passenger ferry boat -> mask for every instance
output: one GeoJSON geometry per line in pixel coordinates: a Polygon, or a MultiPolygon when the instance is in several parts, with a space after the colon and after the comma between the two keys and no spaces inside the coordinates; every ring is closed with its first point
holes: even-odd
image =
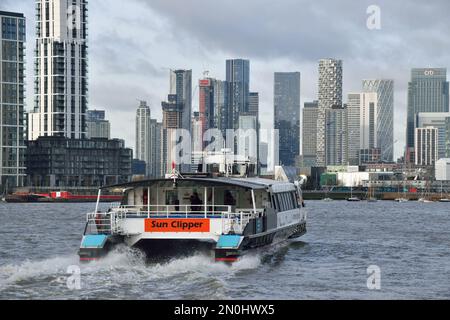
{"type": "Polygon", "coordinates": [[[170,177],[140,181],[99,189],[99,199],[103,189],[123,189],[123,201],[112,207],[106,212],[99,212],[97,203],[95,212],[87,214],[87,222],[79,251],[80,261],[96,260],[104,256],[113,248],[119,244],[142,249],[149,258],[170,257],[179,253],[189,255],[200,249],[213,251],[216,261],[233,262],[248,250],[273,244],[290,239],[299,237],[306,233],[306,217],[300,184],[255,177],[247,178],[221,176],[217,174],[200,174],[183,175],[175,173],[170,177]]]}

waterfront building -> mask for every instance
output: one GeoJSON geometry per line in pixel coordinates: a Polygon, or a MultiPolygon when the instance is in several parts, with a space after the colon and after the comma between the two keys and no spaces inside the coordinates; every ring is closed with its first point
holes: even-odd
{"type": "MultiPolygon", "coordinates": [[[[447,72],[446,68],[414,68],[411,72],[411,80],[408,85],[407,120],[406,140],[407,142],[407,154],[414,150],[415,144],[415,123],[417,114],[421,112],[449,112],[449,83],[446,76],[447,72]]],[[[414,158],[407,156],[412,162],[414,162],[414,158]]]]}
{"type": "Polygon", "coordinates": [[[125,147],[125,141],[117,139],[110,140],[106,139],[70,139],[63,137],[41,137],[33,141],[28,141],[28,147],[26,159],[27,171],[30,185],[36,187],[97,187],[129,182],[132,174],[132,165],[133,153],[131,149],[125,147]]]}
{"type": "Polygon", "coordinates": [[[101,138],[110,139],[111,135],[111,129],[110,122],[105,119],[105,110],[87,110],[87,138],[101,138]]]}
{"type": "Polygon", "coordinates": [[[279,160],[281,165],[288,166],[295,166],[296,160],[300,153],[300,72],[276,72],[274,75],[274,127],[279,133],[279,160]]]}
{"type": "Polygon", "coordinates": [[[336,107],[326,110],[325,116],[326,116],[326,153],[327,165],[348,165],[348,118],[346,106],[342,107],[336,107]]]}
{"type": "Polygon", "coordinates": [[[377,115],[376,138],[377,142],[376,144],[381,151],[381,161],[388,162],[393,162],[394,144],[394,80],[388,79],[365,79],[362,84],[363,92],[368,93],[375,92],[377,95],[376,99],[377,101],[377,115]]]}
{"type": "Polygon", "coordinates": [[[438,129],[433,127],[428,127],[424,128],[415,128],[415,143],[414,141],[415,148],[415,165],[428,166],[434,165],[438,158],[438,129]]]}
{"type": "Polygon", "coordinates": [[[435,177],[437,181],[450,181],[450,158],[443,158],[438,160],[437,160],[435,164],[435,177]]]}
{"type": "Polygon", "coordinates": [[[87,35],[87,0],[75,0],[71,1],[57,0],[36,0],[36,17],[35,104],[33,112],[29,114],[29,136],[32,141],[41,136],[58,136],[76,139],[85,138],[87,133],[86,116],[88,105],[87,35]]]}
{"type": "Polygon", "coordinates": [[[25,153],[26,149],[25,142],[25,112],[24,108],[25,92],[25,54],[26,32],[26,20],[23,14],[10,12],[0,11],[0,126],[0,192],[11,187],[20,186],[24,185],[25,171],[25,153]]]}
{"type": "Polygon", "coordinates": [[[438,129],[438,159],[446,157],[446,152],[447,148],[446,146],[447,124],[447,119],[450,119],[450,113],[446,112],[442,113],[438,112],[421,112],[416,115],[415,127],[420,128],[433,127],[438,129]]]}
{"type": "Polygon", "coordinates": [[[249,106],[250,69],[250,61],[242,59],[231,59],[226,61],[226,70],[227,92],[228,109],[227,111],[228,125],[227,129],[238,129],[240,112],[248,112],[249,106]]]}
{"type": "Polygon", "coordinates": [[[328,147],[326,138],[327,124],[326,118],[327,110],[339,108],[342,108],[342,81],[343,73],[342,60],[330,59],[321,59],[319,62],[319,95],[318,100],[319,102],[317,124],[317,131],[316,166],[322,166],[334,162],[335,159],[326,159],[328,147]]]}
{"type": "Polygon", "coordinates": [[[316,154],[317,142],[317,128],[318,106],[318,101],[311,102],[304,102],[302,125],[302,167],[312,167],[316,166],[316,162],[317,158],[316,154]]]}

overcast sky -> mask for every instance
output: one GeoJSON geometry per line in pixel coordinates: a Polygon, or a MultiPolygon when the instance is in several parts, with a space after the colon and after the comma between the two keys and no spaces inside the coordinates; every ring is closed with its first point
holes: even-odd
{"type": "MultiPolygon", "coordinates": [[[[403,150],[405,137],[407,85],[412,67],[448,67],[450,46],[450,2],[446,0],[375,1],[347,0],[334,1],[270,0],[89,0],[89,108],[105,109],[112,124],[112,136],[126,139],[128,147],[134,147],[134,118],[139,99],[147,100],[152,110],[152,116],[161,119],[161,101],[166,98],[169,87],[169,68],[193,69],[194,110],[198,105],[198,80],[206,69],[211,77],[225,79],[225,60],[229,58],[245,58],[251,60],[251,90],[259,92],[263,127],[271,128],[273,120],[273,73],[279,71],[301,71],[301,103],[317,99],[318,59],[331,57],[344,60],[344,102],[348,92],[361,91],[361,79],[374,78],[395,79],[395,140],[395,156],[399,156],[403,150]],[[366,12],[369,5],[378,5],[381,10],[381,30],[368,30],[366,23],[368,16],[366,12]]],[[[34,0],[1,0],[0,10],[24,12],[27,18],[28,35],[27,54],[27,109],[33,109],[34,0]]]]}

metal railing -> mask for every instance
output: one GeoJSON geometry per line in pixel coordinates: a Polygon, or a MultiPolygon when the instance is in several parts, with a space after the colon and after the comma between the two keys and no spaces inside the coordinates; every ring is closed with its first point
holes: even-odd
{"type": "Polygon", "coordinates": [[[209,206],[207,211],[190,210],[191,205],[167,206],[168,205],[150,206],[121,206],[114,208],[107,212],[88,213],[85,234],[119,234],[123,231],[121,222],[125,219],[130,218],[158,218],[162,219],[166,218],[179,219],[200,218],[221,219],[222,227],[222,233],[231,233],[241,234],[250,220],[254,218],[262,217],[265,213],[264,209],[253,209],[239,208],[235,209],[231,206],[209,206]]]}
{"type": "Polygon", "coordinates": [[[166,218],[189,218],[193,217],[220,218],[223,212],[232,212],[233,208],[232,206],[228,206],[222,205],[218,206],[214,205],[209,205],[205,207],[204,205],[131,205],[122,205],[111,209],[113,212],[122,213],[125,218],[140,217],[149,218],[153,217],[166,218]]]}
{"type": "Polygon", "coordinates": [[[87,213],[87,222],[84,234],[106,234],[108,235],[113,233],[113,218],[115,219],[114,215],[110,213],[104,213],[99,212],[95,213],[87,213]]]}

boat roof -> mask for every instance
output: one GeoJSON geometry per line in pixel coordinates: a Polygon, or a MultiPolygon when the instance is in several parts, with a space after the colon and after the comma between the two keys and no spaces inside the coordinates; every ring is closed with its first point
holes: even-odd
{"type": "MultiPolygon", "coordinates": [[[[274,186],[285,188],[291,186],[293,190],[294,188],[293,184],[289,182],[279,181],[268,179],[252,177],[253,178],[244,178],[222,177],[187,177],[175,179],[180,183],[187,182],[194,182],[201,186],[213,186],[217,185],[228,186],[235,186],[247,189],[260,190],[270,188],[274,186]]],[[[121,184],[103,187],[100,189],[128,188],[132,188],[145,186],[159,182],[164,182],[173,181],[173,178],[157,178],[155,179],[149,179],[137,181],[121,184]]]]}

